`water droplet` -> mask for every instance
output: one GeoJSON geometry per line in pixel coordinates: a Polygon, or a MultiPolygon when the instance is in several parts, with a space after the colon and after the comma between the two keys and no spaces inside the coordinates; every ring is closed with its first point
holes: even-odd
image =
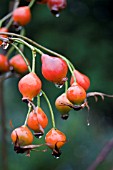
{"type": "Polygon", "coordinates": [[[19,31],[22,29],[22,26],[19,26],[14,30],[19,31]]]}
{"type": "Polygon", "coordinates": [[[42,90],[39,94],[39,96],[42,96],[42,90]]]}
{"type": "Polygon", "coordinates": [[[90,123],[88,121],[87,126],[90,126],[90,123]]]}
{"type": "Polygon", "coordinates": [[[57,13],[55,16],[58,18],[60,15],[60,13],[57,13]]]}
{"type": "Polygon", "coordinates": [[[35,137],[39,139],[42,138],[43,134],[44,133],[39,132],[35,133],[36,132],[33,133],[35,137]]]}
{"type": "Polygon", "coordinates": [[[59,159],[58,155],[56,158],[55,156],[55,159],[59,159]]]}
{"type": "Polygon", "coordinates": [[[60,89],[63,87],[63,84],[55,84],[55,88],[56,87],[60,89]]]}

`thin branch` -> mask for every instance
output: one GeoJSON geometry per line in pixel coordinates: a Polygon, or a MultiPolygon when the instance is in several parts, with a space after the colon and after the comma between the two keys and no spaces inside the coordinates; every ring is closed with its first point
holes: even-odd
{"type": "Polygon", "coordinates": [[[98,100],[97,96],[100,96],[102,99],[103,101],[105,96],[106,97],[113,98],[113,95],[111,95],[99,92],[90,92],[88,93],[87,94],[87,98],[92,97],[94,97],[96,101],[98,100]]]}
{"type": "Polygon", "coordinates": [[[6,138],[7,136],[6,121],[6,117],[5,110],[4,101],[3,86],[3,82],[0,78],[0,108],[1,122],[2,136],[2,166],[4,170],[8,170],[8,166],[7,155],[7,142],[6,138]]]}
{"type": "Polygon", "coordinates": [[[102,150],[99,154],[96,159],[90,166],[87,170],[96,170],[96,169],[106,158],[111,151],[112,151],[113,147],[113,138],[109,141],[108,141],[102,150]]]}

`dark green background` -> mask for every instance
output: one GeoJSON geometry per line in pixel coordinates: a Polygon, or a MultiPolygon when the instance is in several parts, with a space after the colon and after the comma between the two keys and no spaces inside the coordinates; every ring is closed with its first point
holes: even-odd
{"type": "MultiPolygon", "coordinates": [[[[32,20],[26,27],[26,36],[32,39],[40,44],[65,56],[74,64],[75,68],[82,72],[90,77],[91,85],[88,91],[97,91],[109,94],[113,94],[113,4],[112,0],[68,0],[67,8],[61,12],[60,18],[57,18],[51,14],[46,5],[35,5],[32,9],[32,20]]],[[[58,89],[52,84],[43,79],[40,69],[41,67],[40,57],[38,55],[36,67],[38,74],[43,82],[43,88],[49,97],[54,110],[57,128],[65,133],[68,141],[62,149],[62,154],[59,160],[54,159],[51,155],[51,151],[49,149],[47,153],[39,152],[31,152],[31,157],[29,158],[24,155],[18,155],[14,152],[10,137],[11,129],[9,125],[11,119],[15,128],[23,124],[27,111],[27,105],[21,101],[21,96],[18,90],[18,83],[19,79],[13,78],[5,81],[4,84],[5,106],[7,117],[7,123],[8,135],[7,133],[8,150],[9,170],[39,170],[86,170],[89,166],[96,158],[99,153],[106,143],[108,141],[113,137],[113,98],[106,98],[103,102],[100,97],[97,104],[93,98],[89,100],[90,110],[89,115],[86,109],[77,112],[75,111],[71,111],[68,121],[63,121],[60,117],[60,115],[54,106],[54,102],[57,96],[61,94],[64,89],[58,89]],[[90,126],[87,126],[87,118],[90,122],[90,126]]],[[[111,170],[113,167],[113,152],[112,150],[107,158],[96,170],[111,170]]],[[[7,13],[9,6],[9,0],[0,0],[0,15],[1,19],[7,13]]],[[[42,106],[49,118],[50,123],[45,131],[45,134],[51,127],[51,121],[46,103],[42,100],[42,106]]],[[[35,139],[35,143],[39,144],[44,142],[44,137],[41,139],[35,139]]],[[[31,59],[31,53],[26,48],[25,53],[28,58],[31,59]]],[[[25,0],[20,5],[26,5],[25,0]]]]}

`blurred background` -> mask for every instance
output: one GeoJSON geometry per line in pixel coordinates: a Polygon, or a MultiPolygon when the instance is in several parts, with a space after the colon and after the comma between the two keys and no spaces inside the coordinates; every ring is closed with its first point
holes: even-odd
{"type": "MultiPolygon", "coordinates": [[[[37,4],[32,7],[32,20],[26,27],[26,36],[44,46],[65,56],[74,64],[75,68],[89,77],[91,81],[91,85],[88,92],[97,91],[109,94],[113,94],[113,0],[67,0],[67,8],[61,12],[59,17],[53,16],[46,5],[39,5],[37,4]]],[[[43,82],[43,89],[47,94],[52,104],[55,115],[56,123],[57,128],[66,134],[68,141],[62,149],[62,156],[57,160],[51,156],[51,149],[44,153],[45,152],[31,152],[31,156],[27,157],[23,154],[16,154],[14,151],[10,136],[12,130],[9,124],[10,120],[11,120],[15,128],[22,125],[26,116],[27,110],[27,105],[21,101],[21,95],[18,90],[18,84],[19,78],[13,78],[9,79],[4,82],[4,91],[5,111],[7,116],[7,120],[6,124],[7,128],[7,146],[8,166],[8,170],[31,170],[83,170],[87,170],[96,158],[104,146],[113,136],[113,98],[106,98],[103,102],[99,96],[98,102],[95,102],[94,98],[90,98],[89,102],[90,109],[89,114],[86,108],[81,111],[70,111],[69,118],[66,120],[62,120],[59,113],[54,106],[55,99],[64,91],[64,88],[60,89],[56,88],[52,83],[48,82],[43,78],[40,70],[41,68],[41,63],[39,55],[37,59],[36,69],[39,76],[43,82]],[[89,127],[87,121],[91,122],[89,127]]],[[[113,166],[113,148],[104,162],[97,167],[97,170],[112,170],[113,166]]],[[[7,14],[9,7],[9,0],[0,0],[0,18],[7,14]]],[[[48,106],[42,98],[41,100],[41,104],[44,111],[46,112],[50,122],[48,126],[45,130],[45,135],[51,127],[51,121],[48,106]]],[[[35,139],[35,143],[38,144],[44,143],[44,136],[40,139],[35,139]]],[[[25,49],[26,56],[31,60],[31,54],[29,50],[25,49]]],[[[1,166],[2,155],[0,153],[0,170],[4,169],[1,166]]],[[[27,5],[28,3],[24,1],[19,5],[27,5]]],[[[70,81],[70,73],[68,77],[70,81]]],[[[0,128],[0,134],[1,132],[1,126],[0,128]]],[[[0,145],[0,151],[2,146],[0,145]]],[[[1,135],[0,140],[1,142],[1,135]]]]}

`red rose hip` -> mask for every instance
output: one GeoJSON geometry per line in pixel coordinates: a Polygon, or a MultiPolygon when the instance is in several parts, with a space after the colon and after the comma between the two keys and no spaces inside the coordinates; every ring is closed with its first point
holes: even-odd
{"type": "Polygon", "coordinates": [[[66,138],[65,134],[60,131],[57,129],[52,128],[46,135],[45,138],[46,145],[51,149],[52,149],[53,153],[52,151],[52,155],[56,157],[57,159],[61,154],[61,153],[59,149],[66,143],[66,138]]]}
{"type": "Polygon", "coordinates": [[[28,67],[22,56],[19,54],[16,55],[9,60],[10,67],[11,65],[15,71],[20,74],[23,74],[28,71],[28,67]]]}
{"type": "Polygon", "coordinates": [[[48,123],[48,119],[46,115],[43,110],[39,107],[35,107],[37,108],[31,112],[30,112],[27,122],[28,127],[34,131],[34,135],[39,138],[43,135],[44,131],[44,130],[46,127],[48,123]]]}
{"type": "Polygon", "coordinates": [[[74,105],[67,99],[66,93],[64,93],[62,94],[56,99],[55,104],[55,105],[57,109],[61,114],[61,118],[63,119],[67,119],[69,115],[68,116],[68,112],[73,108],[69,107],[74,105]]]}
{"type": "MultiPolygon", "coordinates": [[[[76,78],[76,82],[86,90],[88,90],[89,86],[90,86],[90,79],[85,75],[81,73],[77,70],[74,70],[74,74],[76,78]]],[[[71,86],[74,82],[73,76],[72,75],[70,82],[71,86]]]]}
{"type": "Polygon", "coordinates": [[[73,83],[71,87],[69,87],[66,93],[68,100],[74,104],[79,104],[83,103],[86,97],[86,92],[79,84],[75,83],[73,83]]]}
{"type": "Polygon", "coordinates": [[[20,92],[23,96],[22,100],[24,101],[31,100],[40,93],[42,85],[41,81],[37,75],[34,73],[32,72],[26,75],[22,78],[20,80],[18,84],[18,87],[20,92]]]}
{"type": "Polygon", "coordinates": [[[9,71],[9,64],[8,60],[6,56],[2,54],[0,54],[0,73],[3,73],[9,71]]]}
{"type": "Polygon", "coordinates": [[[53,14],[59,14],[60,11],[64,9],[67,5],[67,1],[65,0],[48,0],[47,3],[48,7],[53,14]]]}
{"type": "Polygon", "coordinates": [[[20,146],[24,146],[32,144],[33,140],[33,136],[31,132],[28,127],[23,125],[23,126],[17,128],[12,131],[11,135],[12,143],[13,141],[14,145],[18,145],[17,144],[20,146]]]}
{"type": "Polygon", "coordinates": [[[50,81],[56,84],[60,84],[64,83],[67,73],[68,69],[67,63],[63,60],[61,58],[49,56],[49,55],[44,54],[41,56],[42,64],[42,73],[46,80],[47,79],[49,81],[50,81]]]}
{"type": "Polygon", "coordinates": [[[31,18],[31,12],[29,6],[22,6],[24,7],[19,7],[15,9],[12,16],[14,21],[15,22],[22,26],[24,26],[30,22],[31,18]]]}

